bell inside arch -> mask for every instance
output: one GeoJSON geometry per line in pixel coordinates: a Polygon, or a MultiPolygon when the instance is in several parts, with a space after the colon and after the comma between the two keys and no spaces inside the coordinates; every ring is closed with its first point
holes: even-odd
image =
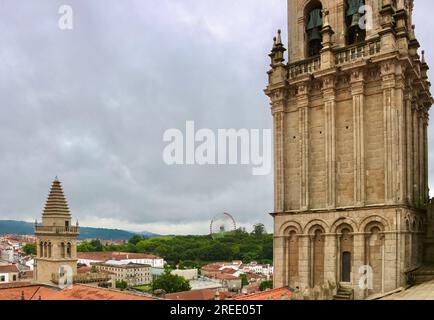
{"type": "Polygon", "coordinates": [[[360,19],[361,18],[359,13],[354,13],[352,17],[352,21],[350,25],[350,28],[359,27],[359,23],[360,19]]]}
{"type": "Polygon", "coordinates": [[[316,27],[311,30],[310,31],[309,41],[311,42],[312,41],[316,41],[321,40],[321,36],[320,29],[317,27],[316,27]]]}

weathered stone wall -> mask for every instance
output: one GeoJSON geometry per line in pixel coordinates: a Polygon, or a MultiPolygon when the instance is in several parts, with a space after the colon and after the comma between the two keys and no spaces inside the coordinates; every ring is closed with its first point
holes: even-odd
{"type": "MultiPolygon", "coordinates": [[[[364,118],[365,116],[365,146],[366,180],[366,205],[380,204],[385,202],[384,187],[384,156],[385,152],[384,147],[384,121],[382,105],[382,93],[366,96],[364,118]]],[[[378,86],[378,82],[373,82],[373,84],[378,86]]]]}
{"type": "Polygon", "coordinates": [[[324,107],[322,104],[321,106],[309,108],[309,160],[308,164],[309,168],[309,193],[310,202],[309,204],[311,208],[326,208],[325,187],[325,155],[324,122],[324,107]]]}
{"type": "Polygon", "coordinates": [[[337,175],[336,180],[337,192],[337,207],[344,207],[351,206],[354,202],[354,156],[352,152],[348,152],[348,150],[352,150],[353,146],[353,132],[352,128],[353,124],[353,114],[352,101],[350,100],[339,101],[336,105],[336,157],[337,175]]]}

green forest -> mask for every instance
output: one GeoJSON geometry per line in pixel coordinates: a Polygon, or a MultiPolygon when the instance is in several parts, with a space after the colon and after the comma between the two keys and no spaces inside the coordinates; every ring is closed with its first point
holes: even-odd
{"type": "Polygon", "coordinates": [[[205,236],[173,236],[150,238],[146,239],[138,235],[133,236],[126,245],[102,245],[100,241],[96,240],[89,242],[82,242],[78,247],[78,252],[109,251],[114,251],[133,252],[154,254],[162,257],[172,266],[178,265],[180,268],[199,267],[209,262],[239,260],[248,263],[254,260],[266,264],[272,264],[273,252],[273,235],[265,233],[265,227],[261,224],[257,224],[251,233],[247,232],[243,229],[239,229],[233,232],[226,233],[217,237],[209,235],[205,236]]]}

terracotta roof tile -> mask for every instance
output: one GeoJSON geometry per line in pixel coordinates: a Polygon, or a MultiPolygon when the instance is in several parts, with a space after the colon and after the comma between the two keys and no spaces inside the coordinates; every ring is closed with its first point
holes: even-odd
{"type": "Polygon", "coordinates": [[[81,285],[74,285],[73,288],[61,290],[55,287],[35,286],[30,285],[26,287],[17,287],[0,290],[0,300],[21,300],[24,293],[25,300],[105,300],[155,300],[157,299],[142,296],[126,292],[121,292],[113,290],[81,285]]]}
{"type": "Polygon", "coordinates": [[[196,290],[183,292],[168,294],[166,294],[165,298],[169,300],[214,300],[216,294],[214,290],[206,289],[202,289],[204,290],[196,290]]]}
{"type": "Polygon", "coordinates": [[[82,259],[100,261],[114,260],[137,259],[162,259],[162,258],[155,255],[140,253],[135,253],[115,252],[79,252],[78,254],[77,252],[78,258],[78,259],[82,259]]]}
{"type": "Polygon", "coordinates": [[[213,278],[221,280],[236,280],[241,278],[234,276],[230,274],[222,273],[218,274],[213,275],[213,278]]]}
{"type": "Polygon", "coordinates": [[[8,265],[4,266],[0,266],[0,273],[11,273],[16,272],[18,273],[19,271],[16,265],[8,265]]]}
{"type": "Polygon", "coordinates": [[[251,295],[243,296],[235,298],[235,300],[259,300],[257,301],[264,300],[281,300],[284,296],[288,299],[292,296],[292,292],[288,289],[284,288],[278,288],[280,289],[275,289],[268,291],[257,293],[251,295]]]}

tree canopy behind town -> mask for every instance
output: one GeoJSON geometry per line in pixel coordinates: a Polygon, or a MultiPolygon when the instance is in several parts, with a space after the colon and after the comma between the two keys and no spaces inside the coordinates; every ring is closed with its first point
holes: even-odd
{"type": "Polygon", "coordinates": [[[86,242],[82,242],[78,247],[78,252],[103,251],[115,251],[149,253],[163,257],[170,264],[174,266],[178,264],[181,267],[196,267],[209,262],[219,261],[242,260],[245,264],[254,260],[264,264],[272,262],[273,254],[273,235],[266,233],[263,225],[256,225],[252,233],[248,233],[243,229],[239,229],[224,236],[215,239],[209,235],[205,236],[175,236],[161,237],[145,239],[139,236],[134,236],[126,245],[101,245],[98,241],[86,242]]]}

